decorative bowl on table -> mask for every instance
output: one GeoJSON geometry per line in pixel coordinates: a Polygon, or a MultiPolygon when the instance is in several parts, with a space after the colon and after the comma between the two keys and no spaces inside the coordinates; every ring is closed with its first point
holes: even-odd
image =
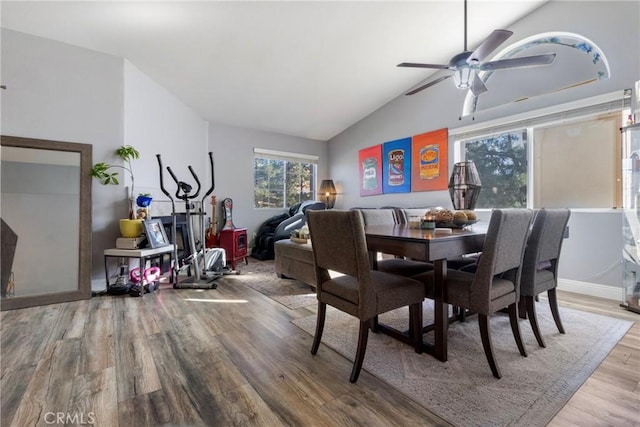
{"type": "Polygon", "coordinates": [[[470,210],[458,210],[440,209],[427,212],[428,215],[432,215],[435,217],[436,227],[439,228],[444,228],[461,229],[478,222],[478,220],[474,212],[470,210]]]}
{"type": "Polygon", "coordinates": [[[458,221],[444,222],[440,221],[436,221],[436,227],[439,228],[443,228],[462,229],[478,222],[477,218],[476,220],[458,221]]]}

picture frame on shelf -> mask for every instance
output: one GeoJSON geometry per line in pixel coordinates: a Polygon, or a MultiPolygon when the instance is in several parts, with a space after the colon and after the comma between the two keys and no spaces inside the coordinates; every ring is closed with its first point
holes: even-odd
{"type": "Polygon", "coordinates": [[[153,248],[157,248],[169,245],[170,243],[161,220],[159,219],[150,219],[143,222],[146,236],[150,247],[153,248]]]}

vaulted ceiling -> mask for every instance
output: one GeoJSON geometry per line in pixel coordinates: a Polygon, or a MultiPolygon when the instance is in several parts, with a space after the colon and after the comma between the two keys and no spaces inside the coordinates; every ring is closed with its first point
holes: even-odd
{"type": "MultiPolygon", "coordinates": [[[[292,1],[270,2],[175,1],[165,2],[139,1],[74,2],[58,1],[1,1],[1,27],[47,38],[125,58],[205,119],[213,122],[321,140],[327,140],[429,77],[433,70],[397,68],[399,62],[448,63],[450,58],[464,49],[464,0],[433,0],[429,1],[292,1]]],[[[540,0],[468,0],[468,46],[473,50],[493,29],[506,28],[544,3],[540,0]]],[[[430,96],[427,90],[415,96],[430,96]]]]}

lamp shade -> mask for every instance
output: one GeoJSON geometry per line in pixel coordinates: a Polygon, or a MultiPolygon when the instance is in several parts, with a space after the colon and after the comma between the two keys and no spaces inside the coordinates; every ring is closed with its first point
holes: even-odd
{"type": "Polygon", "coordinates": [[[328,179],[329,180],[322,180],[318,194],[320,201],[324,202],[328,210],[334,208],[336,197],[336,189],[334,184],[332,180],[328,179]]]}
{"type": "Polygon", "coordinates": [[[460,162],[455,164],[449,181],[448,188],[454,209],[459,210],[474,210],[476,203],[481,190],[481,182],[476,168],[474,162],[470,161],[460,162]]]}

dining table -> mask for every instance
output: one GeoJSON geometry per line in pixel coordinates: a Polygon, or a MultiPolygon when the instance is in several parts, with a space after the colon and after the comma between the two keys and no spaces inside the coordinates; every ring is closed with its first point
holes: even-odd
{"type": "MultiPolygon", "coordinates": [[[[432,263],[434,267],[435,282],[434,297],[434,323],[424,330],[434,330],[434,339],[433,343],[423,341],[423,350],[443,362],[447,361],[447,337],[449,321],[449,306],[444,300],[447,270],[447,259],[453,259],[465,254],[482,252],[487,226],[481,223],[477,223],[470,226],[459,228],[436,228],[430,230],[412,227],[408,225],[377,225],[365,226],[366,241],[374,269],[378,253],[389,254],[432,263]]],[[[380,323],[375,326],[380,331],[408,343],[409,336],[407,333],[398,331],[386,325],[380,323]]]]}

